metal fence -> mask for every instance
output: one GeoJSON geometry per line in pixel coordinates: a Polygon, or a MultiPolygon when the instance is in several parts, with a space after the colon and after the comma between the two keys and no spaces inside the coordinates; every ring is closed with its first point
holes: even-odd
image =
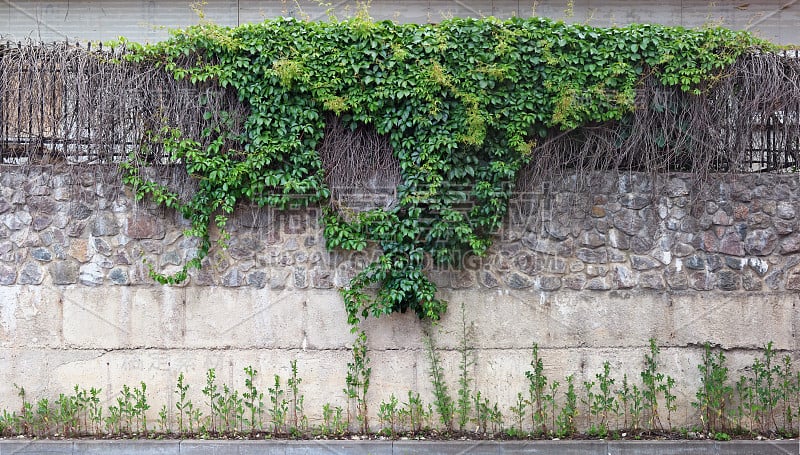
{"type": "MultiPolygon", "coordinates": [[[[0,45],[0,163],[12,164],[64,162],[69,164],[116,163],[123,161],[131,152],[146,156],[154,163],[164,162],[159,143],[152,135],[166,125],[178,127],[189,137],[200,139],[204,128],[218,120],[215,116],[221,112],[234,113],[240,127],[248,108],[240,103],[235,94],[210,84],[198,86],[175,79],[151,65],[131,63],[124,60],[125,49],[64,42],[52,44],[8,42],[0,45]],[[211,118],[204,118],[205,111],[215,113],[211,118]]],[[[672,138],[692,133],[714,147],[736,149],[734,154],[725,154],[727,162],[719,169],[739,171],[777,171],[797,168],[800,155],[800,61],[795,53],[748,56],[717,90],[688,100],[687,95],[675,90],[651,91],[633,117],[652,112],[655,94],[662,93],[675,111],[670,118],[661,113],[659,131],[669,130],[672,138]],[[684,134],[680,122],[698,120],[685,117],[699,103],[703,109],[713,111],[714,120],[691,133],[684,134]]],[[[660,145],[657,140],[646,143],[655,148],[660,145]]]]}
{"type": "Polygon", "coordinates": [[[167,125],[181,128],[188,136],[200,138],[202,129],[210,122],[203,117],[205,110],[240,109],[235,97],[210,85],[195,86],[185,81],[177,81],[164,72],[149,65],[131,63],[124,60],[126,49],[76,43],[32,44],[8,42],[0,46],[0,162],[11,164],[64,162],[70,164],[87,163],[103,164],[121,162],[132,152],[149,154],[154,161],[159,161],[160,147],[158,141],[152,141],[152,133],[167,125]]]}

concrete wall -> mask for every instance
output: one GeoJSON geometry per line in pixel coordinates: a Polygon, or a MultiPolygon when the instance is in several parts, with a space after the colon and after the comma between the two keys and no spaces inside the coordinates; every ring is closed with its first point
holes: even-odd
{"type": "MultiPolygon", "coordinates": [[[[699,202],[687,176],[672,175],[655,182],[641,174],[600,176],[582,192],[573,192],[557,181],[551,194],[520,194],[493,250],[486,258],[465,258],[464,269],[432,272],[451,308],[440,325],[429,327],[410,315],[396,315],[366,322],[373,372],[370,396],[373,419],[380,400],[414,389],[429,403],[432,396],[422,330],[430,330],[442,352],[451,389],[455,392],[462,304],[475,346],[475,386],[508,410],[518,392],[526,392],[532,342],[541,344],[546,374],[556,380],[574,372],[577,384],[593,379],[607,359],[615,376],[638,378],[650,337],[661,343],[663,371],[677,378],[679,407],[676,423],[692,421],[702,343],[709,341],[725,349],[736,379],[761,345],[773,340],[778,351],[799,357],[800,207],[797,175],[734,175],[709,185],[704,192],[716,202],[699,202]]],[[[143,258],[167,270],[184,261],[194,244],[180,235],[186,224],[171,212],[135,203],[100,169],[67,172],[51,167],[23,169],[6,165],[0,173],[0,408],[19,407],[13,384],[25,386],[30,397],[55,396],[77,385],[103,388],[104,399],[112,400],[123,385],[146,381],[154,411],[166,402],[173,411],[175,377],[184,371],[198,399],[207,368],[216,368],[220,380],[244,389],[243,367],[253,365],[260,373],[264,391],[275,373],[287,378],[291,359],[297,359],[308,413],[318,420],[324,401],[344,406],[343,386],[352,340],[337,287],[346,284],[364,257],[326,252],[316,210],[289,212],[243,207],[230,224],[232,236],[228,250],[215,250],[185,286],[167,287],[151,282],[143,258]]]]}
{"type": "MultiPolygon", "coordinates": [[[[783,0],[719,1],[697,0],[668,1],[586,0],[407,0],[400,1],[371,0],[370,14],[375,18],[418,23],[437,22],[449,16],[478,17],[491,15],[502,18],[513,16],[527,17],[532,14],[601,26],[623,25],[630,23],[659,23],[692,27],[708,24],[751,30],[763,37],[781,44],[800,43],[800,3],[783,0]]],[[[135,41],[154,41],[166,38],[168,28],[184,27],[197,22],[199,17],[190,8],[191,0],[82,0],[60,1],[4,0],[0,5],[0,35],[14,40],[29,38],[47,41],[68,39],[91,40],[108,40],[123,36],[135,41]]],[[[206,18],[219,24],[232,26],[248,22],[259,22],[269,17],[288,16],[306,19],[327,19],[329,8],[337,17],[348,17],[358,6],[355,0],[332,1],[330,7],[319,6],[320,2],[308,0],[208,0],[203,8],[206,18]]]]}

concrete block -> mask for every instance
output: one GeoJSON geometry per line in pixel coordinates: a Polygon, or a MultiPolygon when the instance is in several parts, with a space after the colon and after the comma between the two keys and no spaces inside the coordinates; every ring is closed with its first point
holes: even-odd
{"type": "Polygon", "coordinates": [[[625,291],[615,291],[607,293],[573,292],[546,293],[535,291],[470,291],[442,293],[450,303],[450,309],[444,317],[437,333],[439,346],[449,349],[455,348],[461,341],[461,312],[457,302],[464,302],[467,307],[466,316],[477,344],[484,348],[501,349],[518,349],[530,347],[535,342],[544,347],[599,346],[636,346],[646,342],[651,336],[660,339],[667,338],[668,330],[663,321],[668,320],[668,300],[659,293],[633,293],[625,291]]]}
{"type": "Polygon", "coordinates": [[[493,2],[487,2],[479,0],[463,0],[456,2],[447,2],[432,5],[432,14],[435,22],[452,17],[467,18],[481,18],[493,15],[493,2]]]}
{"type": "Polygon", "coordinates": [[[400,2],[388,0],[379,0],[370,2],[369,15],[376,20],[391,20],[404,23],[426,23],[431,21],[429,14],[429,2],[425,0],[411,0],[400,2]]]}
{"type": "Polygon", "coordinates": [[[74,443],[74,453],[78,454],[93,455],[135,455],[140,454],[145,455],[177,455],[182,453],[181,446],[181,442],[177,440],[165,440],[161,441],[151,440],[76,440],[74,443]]]}
{"type": "Polygon", "coordinates": [[[719,442],[715,444],[717,447],[717,454],[722,455],[742,455],[749,454],[782,455],[800,452],[800,442],[796,439],[792,440],[787,440],[747,441],[741,441],[719,442]]]}
{"type": "Polygon", "coordinates": [[[303,332],[305,308],[308,300],[305,294],[289,290],[275,291],[238,288],[234,289],[214,287],[188,287],[186,291],[186,313],[185,343],[188,348],[217,348],[224,347],[247,348],[253,347],[268,348],[302,348],[304,336],[303,332]]]}
{"type": "MultiPolygon", "coordinates": [[[[590,0],[576,0],[570,4],[573,7],[569,8],[567,3],[557,0],[547,0],[538,2],[535,9],[535,15],[550,18],[557,20],[563,20],[568,23],[587,23],[591,16],[589,10],[590,0]]],[[[533,2],[521,3],[520,8],[524,8],[527,3],[528,7],[532,9],[533,2]]],[[[529,16],[530,12],[522,11],[523,17],[529,16]]]]}
{"type": "Polygon", "coordinates": [[[62,325],[65,344],[81,348],[164,347],[181,346],[184,334],[183,322],[184,289],[159,286],[148,287],[104,287],[100,288],[78,287],[65,289],[63,295],[64,307],[62,325]]]}
{"type": "Polygon", "coordinates": [[[590,19],[588,23],[593,26],[607,27],[612,26],[622,26],[634,23],[657,23],[671,25],[679,25],[681,20],[681,7],[679,3],[651,0],[639,1],[634,4],[624,0],[605,0],[601,3],[592,2],[590,9],[590,19]]]}
{"type": "Polygon", "coordinates": [[[794,350],[798,344],[793,331],[794,319],[798,296],[792,293],[768,294],[761,294],[695,293],[675,294],[671,295],[672,317],[671,330],[673,342],[678,345],[697,344],[701,345],[708,341],[725,349],[738,348],[760,348],[770,341],[774,342],[776,350],[794,350]]]}
{"type": "MultiPolygon", "coordinates": [[[[102,354],[98,351],[86,350],[67,350],[24,347],[26,348],[0,348],[0,370],[6,380],[0,381],[0,409],[18,409],[21,403],[15,384],[25,388],[27,399],[32,401],[42,398],[56,399],[59,393],[65,393],[70,392],[76,383],[64,378],[64,383],[60,382],[62,378],[54,377],[54,372],[64,365],[79,364],[102,354]]],[[[86,371],[82,378],[91,377],[96,383],[97,372],[86,371]]]]}
{"type": "Polygon", "coordinates": [[[528,17],[531,11],[527,9],[529,5],[521,5],[519,1],[509,0],[496,0],[492,2],[492,16],[502,19],[507,19],[513,17],[528,17]]]}
{"type": "Polygon", "coordinates": [[[130,312],[132,316],[130,320],[128,346],[136,347],[161,348],[170,348],[184,345],[185,333],[185,320],[186,294],[183,288],[156,285],[149,287],[136,287],[132,289],[130,305],[130,312]]]}
{"type": "MultiPolygon", "coordinates": [[[[240,0],[239,9],[239,18],[241,23],[259,23],[268,18],[281,17],[296,17],[296,8],[295,4],[279,2],[265,2],[261,0],[240,0]]],[[[305,2],[301,2],[303,7],[305,2]]]]}
{"type": "Polygon", "coordinates": [[[323,291],[315,290],[306,293],[308,303],[305,309],[305,346],[309,349],[350,349],[355,338],[350,332],[351,327],[347,323],[347,317],[342,298],[336,290],[323,291]]]}
{"type": "Polygon", "coordinates": [[[712,441],[670,441],[667,445],[662,441],[608,441],[608,455],[617,455],[640,454],[644,453],[660,455],[683,454],[712,455],[718,454],[718,445],[712,441]]]}
{"type": "Polygon", "coordinates": [[[359,326],[367,333],[370,348],[377,350],[405,350],[409,349],[420,350],[424,348],[423,338],[424,334],[423,329],[430,323],[420,321],[415,313],[400,314],[396,313],[378,318],[369,318],[359,326]]]}
{"type": "Polygon", "coordinates": [[[56,289],[37,286],[0,286],[0,347],[55,347],[61,345],[61,315],[62,301],[60,292],[56,289]]]}
{"type": "Polygon", "coordinates": [[[393,454],[398,455],[410,455],[434,453],[439,454],[461,454],[465,453],[476,454],[528,454],[532,453],[543,454],[564,454],[568,455],[579,454],[606,454],[605,450],[607,445],[605,441],[467,441],[395,441],[393,454]]]}
{"type": "Polygon", "coordinates": [[[254,455],[258,454],[271,455],[285,454],[285,441],[208,441],[186,440],[180,442],[180,454],[197,455],[254,455]]]}
{"type": "MultiPolygon", "coordinates": [[[[429,364],[424,351],[402,350],[393,350],[391,351],[370,351],[370,363],[372,367],[372,374],[370,382],[370,390],[368,394],[368,401],[371,405],[371,421],[374,425],[376,430],[378,425],[377,412],[382,401],[388,401],[393,393],[400,403],[407,401],[409,391],[424,393],[426,388],[430,387],[429,370],[429,364]]],[[[346,375],[342,376],[340,380],[343,388],[346,375]]]]}
{"type": "Polygon", "coordinates": [[[38,455],[73,455],[73,441],[50,441],[28,440],[24,440],[0,441],[0,454],[4,455],[8,454],[21,455],[25,454],[38,455]]]}
{"type": "Polygon", "coordinates": [[[285,447],[286,451],[286,455],[295,455],[325,453],[342,454],[387,455],[392,454],[392,441],[354,441],[332,440],[317,440],[315,441],[287,441],[285,447]]]}

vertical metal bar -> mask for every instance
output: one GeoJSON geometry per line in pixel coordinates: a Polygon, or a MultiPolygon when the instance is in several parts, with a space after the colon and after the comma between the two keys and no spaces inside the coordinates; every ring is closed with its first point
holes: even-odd
{"type": "Polygon", "coordinates": [[[0,50],[0,164],[5,163],[5,156],[7,148],[7,122],[6,93],[8,85],[6,81],[6,69],[7,63],[6,58],[8,49],[7,42],[5,47],[0,50]]]}
{"type": "Polygon", "coordinates": [[[86,61],[83,70],[85,71],[86,89],[86,106],[87,134],[86,153],[87,157],[91,155],[92,137],[92,112],[91,108],[93,99],[92,100],[91,74],[90,70],[91,56],[90,58],[91,50],[91,42],[87,42],[87,46],[86,61]]]}
{"type": "MultiPolygon", "coordinates": [[[[33,95],[34,76],[33,75],[33,68],[29,67],[25,69],[27,70],[27,99],[28,111],[27,142],[28,140],[26,151],[27,151],[28,161],[30,162],[34,151],[32,149],[34,132],[33,129],[33,109],[34,103],[32,99],[33,95]]],[[[31,47],[30,51],[32,55],[38,57],[35,49],[31,47]]]]}
{"type": "Polygon", "coordinates": [[[57,145],[58,117],[56,113],[56,99],[57,93],[56,89],[57,67],[56,59],[57,55],[57,50],[54,50],[50,60],[50,83],[51,87],[50,100],[51,136],[51,153],[56,154],[58,148],[57,145]]]}

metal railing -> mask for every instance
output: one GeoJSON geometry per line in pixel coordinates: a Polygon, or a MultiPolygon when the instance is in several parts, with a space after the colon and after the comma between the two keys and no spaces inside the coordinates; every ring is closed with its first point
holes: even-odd
{"type": "MultiPolygon", "coordinates": [[[[195,86],[186,81],[177,81],[163,71],[150,65],[127,62],[122,58],[127,49],[64,42],[51,44],[6,42],[0,45],[0,164],[14,164],[62,162],[72,164],[104,164],[122,162],[132,152],[149,157],[152,162],[164,163],[159,143],[152,135],[166,125],[177,127],[190,137],[200,139],[203,131],[214,119],[204,119],[204,112],[237,112],[240,125],[246,115],[246,106],[242,106],[235,94],[221,90],[211,85],[195,86]]],[[[716,134],[715,146],[737,148],[738,163],[730,163],[720,168],[748,172],[783,171],[797,168],[800,157],[800,97],[778,93],[768,99],[760,99],[758,108],[742,108],[741,104],[753,103],[753,96],[769,97],[763,93],[754,95],[753,81],[748,79],[737,88],[736,82],[707,102],[721,104],[729,118],[710,126],[703,134],[706,139],[716,134]]],[[[784,86],[800,87],[800,71],[796,52],[784,53],[778,56],[784,86]]],[[[668,88],[665,96],[686,96],[668,88]]],[[[747,71],[758,71],[758,65],[751,65],[747,71]]],[[[754,55],[747,58],[758,60],[763,56],[754,55]]]]}

